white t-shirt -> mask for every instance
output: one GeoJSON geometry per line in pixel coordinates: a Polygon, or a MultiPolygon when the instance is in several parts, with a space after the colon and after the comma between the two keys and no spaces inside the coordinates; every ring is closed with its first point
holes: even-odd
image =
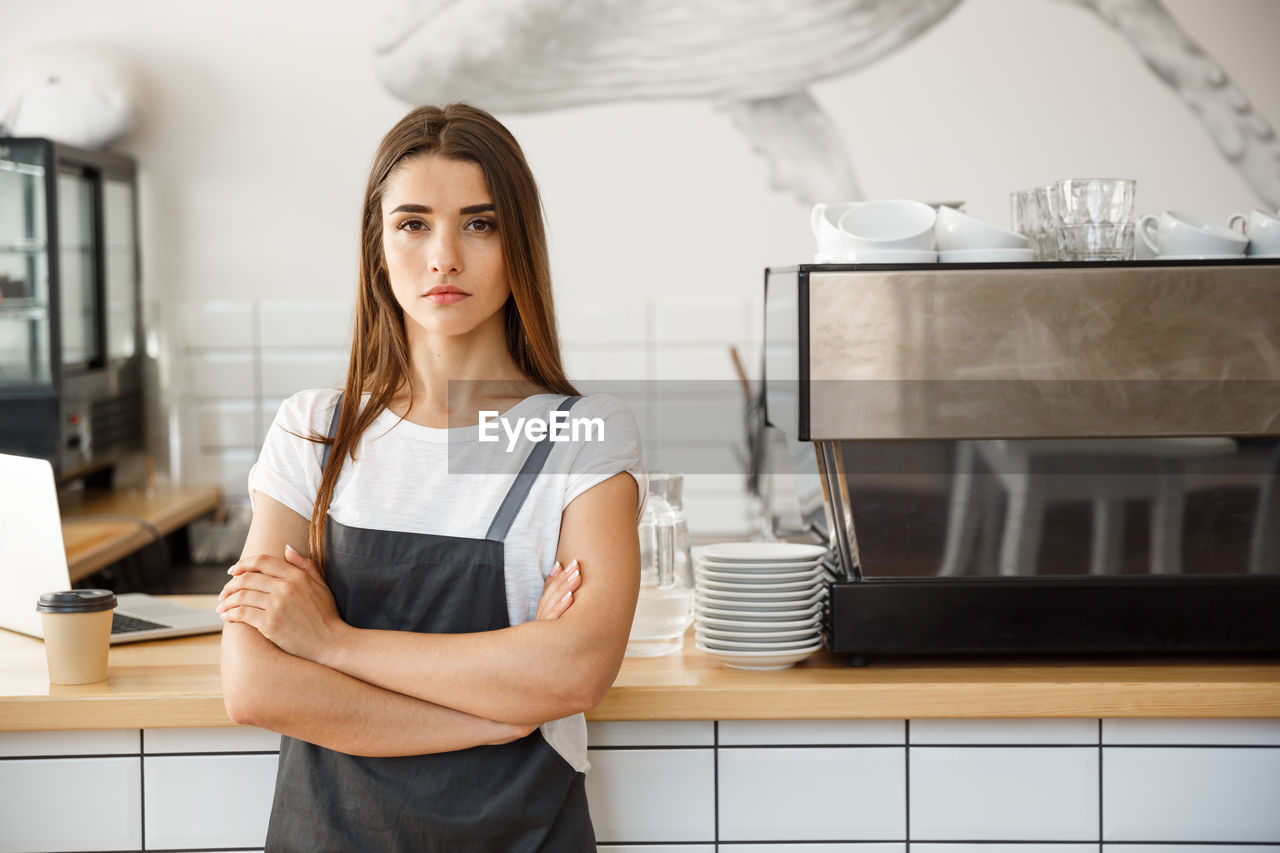
{"type": "MultiPolygon", "coordinates": [[[[481,442],[478,426],[444,429],[413,424],[384,409],[358,442],[354,460],[346,459],[335,487],[329,515],[345,526],[482,539],[534,443],[523,433],[513,441],[502,423],[489,426],[498,442],[481,442]]],[[[629,407],[608,394],[585,396],[574,404],[569,416],[584,423],[598,418],[596,430],[579,432],[579,441],[551,441],[552,449],[504,540],[505,582],[509,621],[514,626],[534,619],[542,589],[555,561],[563,509],[577,496],[622,471],[630,473],[638,486],[638,521],[648,489],[638,428],[629,407]]],[[[250,471],[248,485],[310,519],[320,480],[323,445],[298,436],[327,433],[339,393],[335,389],[301,391],[283,403],[267,435],[259,459],[250,471]]],[[[579,714],[543,724],[543,735],[576,771],[588,771],[585,718],[579,714]]],[[[562,395],[543,394],[528,397],[500,416],[512,430],[520,418],[546,420],[563,399],[562,395]]],[[[571,436],[572,421],[561,430],[571,436]]]]}

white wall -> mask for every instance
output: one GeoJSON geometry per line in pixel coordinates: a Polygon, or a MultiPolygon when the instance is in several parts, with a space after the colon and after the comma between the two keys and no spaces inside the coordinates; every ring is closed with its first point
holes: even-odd
{"type": "MultiPolygon", "coordinates": [[[[136,155],[141,165],[144,278],[149,302],[163,302],[161,317],[177,317],[197,303],[232,302],[231,314],[254,310],[255,300],[349,303],[354,280],[358,210],[369,160],[380,136],[407,108],[382,90],[373,73],[372,34],[395,0],[316,5],[282,0],[227,0],[216,4],[169,0],[0,0],[0,60],[15,50],[53,41],[90,40],[129,52],[146,78],[145,121],[116,147],[136,155]]],[[[1137,177],[1139,213],[1177,207],[1218,219],[1259,202],[1244,181],[1222,158],[1193,114],[1147,69],[1129,43],[1091,12],[1060,0],[968,0],[927,34],[867,69],[813,86],[814,97],[836,118],[867,196],[967,200],[971,213],[1005,223],[1008,192],[1067,176],[1137,177]]],[[[731,377],[723,333],[746,311],[744,341],[756,334],[762,267],[801,261],[812,251],[805,207],[768,186],[767,168],[724,114],[705,101],[614,104],[533,115],[502,115],[522,142],[541,184],[549,219],[558,308],[570,364],[617,369],[616,379],[659,374],[662,364],[699,365],[702,376],[731,377]],[[718,304],[732,318],[702,342],[695,322],[673,340],[655,331],[657,317],[714,313],[718,304]],[[600,361],[613,323],[623,330],[621,355],[600,361]]],[[[1178,21],[1223,65],[1273,125],[1280,123],[1280,4],[1273,0],[1165,0],[1178,21]]],[[[258,405],[264,398],[259,388],[235,405],[258,405]]]]}

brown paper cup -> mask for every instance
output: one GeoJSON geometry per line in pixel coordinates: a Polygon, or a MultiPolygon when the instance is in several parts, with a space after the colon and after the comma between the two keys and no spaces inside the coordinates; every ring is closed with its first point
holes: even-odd
{"type": "MultiPolygon", "coordinates": [[[[57,610],[47,607],[43,596],[40,608],[41,613],[50,683],[69,685],[100,682],[107,679],[109,643],[115,597],[109,594],[109,600],[104,596],[92,605],[98,609],[76,609],[72,606],[59,606],[57,610]]],[[[66,593],[52,594],[66,597],[66,593]]]]}

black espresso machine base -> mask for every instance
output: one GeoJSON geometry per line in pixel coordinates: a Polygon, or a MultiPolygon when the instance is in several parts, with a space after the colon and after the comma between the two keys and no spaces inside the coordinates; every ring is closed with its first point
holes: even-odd
{"type": "Polygon", "coordinates": [[[907,579],[846,581],[831,584],[827,630],[832,653],[852,655],[851,665],[861,663],[856,658],[875,655],[1118,653],[1280,653],[1280,575],[1166,576],[907,579]]]}

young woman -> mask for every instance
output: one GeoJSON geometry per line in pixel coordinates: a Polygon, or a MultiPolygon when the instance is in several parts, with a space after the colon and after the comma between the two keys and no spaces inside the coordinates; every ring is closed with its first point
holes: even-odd
{"type": "Polygon", "coordinates": [[[638,519],[646,488],[636,424],[628,409],[609,395],[578,396],[564,375],[558,348],[539,195],[522,153],[509,131],[482,109],[458,104],[413,109],[381,141],[365,193],[354,338],[344,389],[301,392],[282,405],[248,481],[255,511],[246,546],[223,592],[222,685],[230,718],[284,734],[266,847],[273,851],[594,851],[595,843],[585,795],[586,731],[583,712],[599,702],[620,668],[639,587],[638,519]],[[563,423],[562,436],[576,420],[595,427],[566,442],[536,428],[516,434],[521,419],[563,423]],[[480,424],[501,411],[497,441],[480,441],[480,424]]]}

